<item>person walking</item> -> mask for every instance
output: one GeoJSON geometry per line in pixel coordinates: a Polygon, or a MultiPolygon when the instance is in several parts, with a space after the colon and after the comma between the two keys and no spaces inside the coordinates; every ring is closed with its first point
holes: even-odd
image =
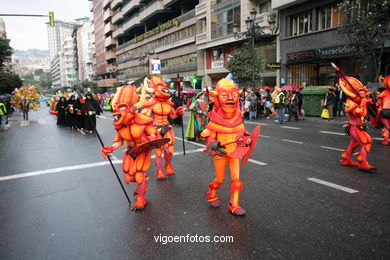
{"type": "Polygon", "coordinates": [[[275,98],[274,102],[277,113],[277,120],[279,124],[283,124],[285,120],[285,95],[283,91],[279,88],[277,91],[279,92],[275,98]]]}
{"type": "Polygon", "coordinates": [[[67,103],[68,104],[66,109],[67,117],[66,115],[67,122],[67,126],[68,126],[72,129],[76,129],[77,126],[76,121],[76,116],[74,108],[74,104],[76,100],[75,97],[76,96],[71,96],[67,103]]]}
{"type": "Polygon", "coordinates": [[[23,114],[23,120],[27,120],[28,122],[29,118],[28,120],[28,115],[30,107],[30,103],[28,99],[23,97],[21,101],[21,111],[23,114]]]}
{"type": "Polygon", "coordinates": [[[96,128],[96,115],[101,115],[99,114],[103,111],[102,110],[98,103],[94,98],[90,92],[86,96],[85,102],[82,106],[82,111],[84,115],[84,131],[86,131],[91,133],[94,131],[92,130],[96,128]]]}
{"type": "Polygon", "coordinates": [[[65,98],[66,97],[61,97],[59,101],[57,102],[56,109],[57,113],[58,111],[57,118],[57,125],[60,126],[66,126],[66,117],[65,115],[67,106],[67,102],[65,98]]]}
{"type": "Polygon", "coordinates": [[[334,92],[333,88],[329,88],[327,94],[325,96],[326,108],[328,109],[329,115],[329,120],[332,120],[333,118],[333,112],[336,100],[336,96],[334,92]]]}
{"type": "Polygon", "coordinates": [[[3,117],[4,119],[7,115],[7,110],[5,104],[2,102],[4,102],[3,99],[0,99],[0,128],[3,129],[5,128],[6,122],[5,123],[3,128],[3,117]]]}
{"type": "Polygon", "coordinates": [[[266,113],[265,115],[266,119],[270,119],[270,115],[272,114],[271,110],[272,102],[272,97],[270,92],[270,88],[267,86],[264,88],[266,92],[264,99],[264,101],[266,113]]]}

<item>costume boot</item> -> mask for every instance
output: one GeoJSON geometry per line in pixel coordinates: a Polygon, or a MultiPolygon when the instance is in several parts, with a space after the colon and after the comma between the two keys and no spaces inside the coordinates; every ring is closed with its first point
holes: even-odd
{"type": "Polygon", "coordinates": [[[134,193],[137,196],[134,204],[132,207],[132,209],[136,210],[143,209],[147,203],[147,202],[144,196],[147,191],[147,178],[145,173],[143,172],[137,172],[135,175],[135,179],[137,183],[137,187],[134,193]]]}
{"type": "Polygon", "coordinates": [[[172,157],[172,153],[171,153],[167,151],[166,150],[164,154],[165,162],[165,168],[166,174],[167,176],[171,175],[175,175],[175,171],[173,169],[171,161],[172,157]]]}
{"type": "Polygon", "coordinates": [[[220,202],[217,196],[217,191],[221,186],[219,183],[214,180],[208,185],[209,187],[208,191],[206,191],[206,196],[208,200],[208,203],[213,207],[219,207],[221,203],[220,202]]]}
{"type": "Polygon", "coordinates": [[[228,207],[229,210],[232,214],[240,216],[244,215],[246,212],[244,209],[239,206],[239,194],[242,189],[243,185],[243,183],[239,180],[235,181],[231,184],[231,195],[230,204],[228,207]]]}
{"type": "Polygon", "coordinates": [[[156,155],[154,162],[155,162],[155,165],[157,169],[157,174],[156,172],[157,178],[157,180],[164,180],[166,179],[166,175],[165,177],[162,167],[162,157],[156,155]]]}

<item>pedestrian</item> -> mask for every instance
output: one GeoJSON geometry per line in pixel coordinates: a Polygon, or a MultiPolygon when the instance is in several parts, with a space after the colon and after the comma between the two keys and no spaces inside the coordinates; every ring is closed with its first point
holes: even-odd
{"type": "Polygon", "coordinates": [[[302,116],[302,110],[303,100],[303,96],[301,92],[304,88],[303,86],[300,86],[298,91],[296,93],[298,101],[297,108],[298,116],[302,116]]]}
{"type": "Polygon", "coordinates": [[[249,95],[249,100],[250,104],[249,111],[249,118],[250,120],[258,118],[257,117],[257,106],[258,100],[256,94],[253,92],[252,91],[249,95]]]}
{"type": "Polygon", "coordinates": [[[344,109],[344,105],[346,101],[347,97],[342,90],[339,84],[337,82],[336,84],[337,90],[335,94],[336,94],[337,100],[337,104],[336,102],[337,110],[336,108],[337,113],[335,115],[339,117],[341,117],[345,115],[344,109]]]}
{"type": "Polygon", "coordinates": [[[30,102],[27,98],[23,97],[22,96],[21,103],[21,111],[23,115],[23,120],[27,120],[28,122],[29,118],[28,120],[28,115],[30,107],[30,102]]]}
{"type": "Polygon", "coordinates": [[[289,112],[289,121],[291,121],[294,116],[295,121],[298,121],[298,98],[297,93],[296,91],[292,91],[292,95],[290,99],[289,112]]]}
{"type": "Polygon", "coordinates": [[[85,102],[82,106],[82,111],[84,115],[84,131],[91,133],[93,132],[93,131],[96,127],[96,115],[100,115],[101,112],[103,112],[101,108],[96,100],[91,93],[88,93],[85,98],[85,102]]]}
{"type": "Polygon", "coordinates": [[[67,102],[65,98],[66,97],[61,97],[59,101],[58,101],[56,106],[57,116],[57,125],[60,126],[66,126],[66,114],[65,116],[67,106],[67,102]]]}
{"type": "Polygon", "coordinates": [[[3,128],[3,118],[6,118],[7,114],[7,110],[3,100],[1,97],[0,102],[0,128],[3,129],[5,128],[5,125],[7,124],[6,121],[3,128]]]}
{"type": "Polygon", "coordinates": [[[272,115],[271,109],[272,103],[271,89],[267,86],[264,87],[266,88],[264,88],[266,92],[265,94],[264,101],[266,113],[265,115],[266,119],[270,119],[270,115],[272,115]]]}
{"type": "Polygon", "coordinates": [[[285,120],[285,95],[283,91],[279,88],[277,89],[278,93],[275,98],[274,102],[277,113],[277,120],[279,124],[283,124],[285,120]]]}
{"type": "MultiPolygon", "coordinates": [[[[180,92],[176,90],[173,95],[172,100],[172,101],[174,105],[174,109],[176,109],[182,105],[182,101],[181,99],[180,92]]],[[[170,121],[172,125],[181,126],[182,120],[182,115],[181,115],[174,119],[169,118],[170,121]]]]}
{"type": "Polygon", "coordinates": [[[335,105],[336,97],[336,96],[334,92],[333,88],[328,88],[328,91],[326,95],[325,96],[325,105],[328,110],[329,114],[329,119],[327,120],[332,120],[333,118],[333,110],[335,105]]]}
{"type": "Polygon", "coordinates": [[[72,95],[69,99],[67,103],[66,114],[67,112],[66,120],[67,118],[67,126],[69,126],[72,130],[77,128],[76,120],[76,116],[74,108],[74,104],[76,100],[75,98],[76,97],[72,95]]]}
{"type": "Polygon", "coordinates": [[[81,97],[78,97],[75,101],[73,107],[75,112],[76,122],[76,128],[80,133],[85,134],[83,130],[84,130],[84,116],[82,112],[82,108],[84,101],[81,97]]]}

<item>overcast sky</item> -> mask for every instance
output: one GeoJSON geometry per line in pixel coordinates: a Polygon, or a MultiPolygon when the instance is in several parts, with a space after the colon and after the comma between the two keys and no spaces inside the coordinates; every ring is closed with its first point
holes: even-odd
{"type": "MultiPolygon", "coordinates": [[[[49,11],[53,11],[56,19],[69,21],[70,20],[87,16],[90,17],[89,6],[90,1],[86,0],[0,0],[0,14],[16,13],[19,14],[39,14],[48,15],[49,11]]],[[[47,27],[45,23],[49,21],[49,17],[5,17],[1,17],[5,22],[7,36],[11,41],[11,47],[15,49],[37,49],[48,50],[47,27]]]]}

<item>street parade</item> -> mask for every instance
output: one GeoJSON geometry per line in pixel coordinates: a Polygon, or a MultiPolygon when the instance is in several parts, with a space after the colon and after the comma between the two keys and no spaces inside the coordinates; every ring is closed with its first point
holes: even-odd
{"type": "Polygon", "coordinates": [[[348,259],[390,259],[390,128],[390,2],[386,0],[280,0],[158,0],[136,1],[109,0],[57,1],[40,0],[35,2],[5,1],[0,17],[0,179],[1,259],[348,259]]]}

